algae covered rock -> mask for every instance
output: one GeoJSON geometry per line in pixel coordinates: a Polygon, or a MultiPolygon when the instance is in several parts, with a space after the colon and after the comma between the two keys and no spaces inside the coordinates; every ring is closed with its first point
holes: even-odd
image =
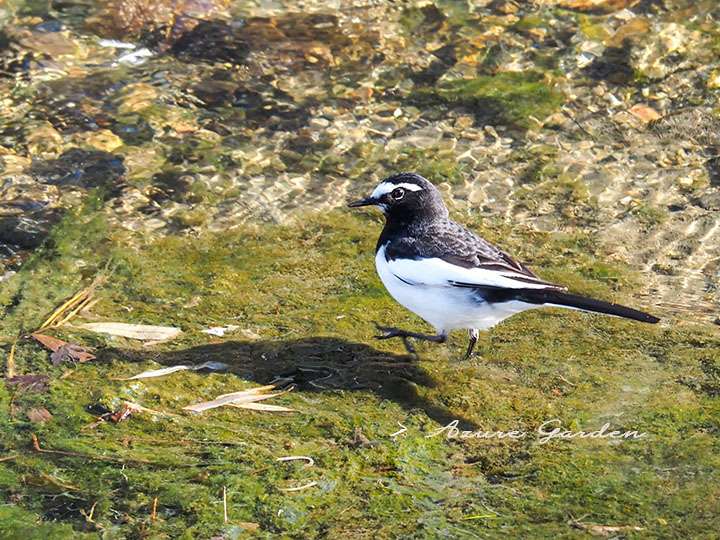
{"type": "Polygon", "coordinates": [[[202,20],[227,15],[228,0],[162,0],[158,1],[140,0],[122,0],[118,1],[106,0],[100,2],[98,11],[87,20],[87,28],[101,36],[121,39],[136,38],[143,35],[157,33],[157,39],[168,45],[197,26],[202,20]]]}
{"type": "Polygon", "coordinates": [[[57,159],[34,163],[30,169],[30,174],[40,182],[58,185],[76,185],[88,188],[115,186],[125,173],[125,169],[122,156],[116,155],[100,150],[85,150],[77,148],[73,148],[66,151],[57,159]]]}
{"type": "Polygon", "coordinates": [[[564,100],[562,93],[547,82],[543,74],[535,72],[501,72],[494,75],[482,76],[471,79],[459,79],[441,83],[436,89],[419,89],[415,94],[415,99],[432,103],[434,98],[453,106],[462,106],[473,113],[477,122],[484,124],[504,124],[516,127],[525,128],[536,125],[557,110],[564,100]]]}

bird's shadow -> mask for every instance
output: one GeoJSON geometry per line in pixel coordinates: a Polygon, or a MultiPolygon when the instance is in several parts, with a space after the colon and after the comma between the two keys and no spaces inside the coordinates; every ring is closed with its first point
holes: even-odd
{"type": "Polygon", "coordinates": [[[243,379],[266,384],[278,378],[291,378],[300,392],[371,391],[381,398],[395,402],[407,410],[420,409],[433,420],[444,426],[454,420],[458,420],[458,427],[465,429],[478,429],[475,423],[420,395],[418,387],[436,388],[437,384],[414,357],[381,351],[370,346],[333,337],[316,336],[293,340],[261,341],[231,341],[202,345],[181,350],[165,352],[154,352],[120,349],[106,349],[100,356],[134,362],[152,360],[166,366],[194,364],[212,361],[225,363],[229,366],[228,370],[243,379]]]}

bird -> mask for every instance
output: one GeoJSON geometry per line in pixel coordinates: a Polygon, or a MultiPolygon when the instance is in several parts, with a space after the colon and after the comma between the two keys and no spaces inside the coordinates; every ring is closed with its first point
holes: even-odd
{"type": "Polygon", "coordinates": [[[370,196],[347,204],[351,208],[377,206],[385,216],[385,223],[376,245],[375,262],[377,272],[385,288],[396,301],[434,327],[436,334],[424,334],[376,324],[379,331],[378,339],[401,338],[409,353],[416,352],[409,339],[444,343],[452,330],[462,329],[468,330],[469,340],[465,360],[471,357],[481,330],[487,330],[509,317],[524,311],[545,306],[560,307],[616,316],[646,323],[657,323],[659,318],[632,308],[568,292],[566,287],[541,279],[526,265],[516,261],[507,253],[451,219],[440,192],[429,180],[416,173],[404,172],[387,177],[379,183],[370,196]]]}

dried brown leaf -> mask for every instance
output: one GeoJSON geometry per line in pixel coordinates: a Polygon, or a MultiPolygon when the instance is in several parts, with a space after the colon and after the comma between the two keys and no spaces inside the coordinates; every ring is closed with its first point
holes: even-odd
{"type": "Polygon", "coordinates": [[[49,378],[47,375],[37,374],[30,374],[28,375],[20,375],[6,379],[7,383],[12,386],[15,386],[18,391],[43,392],[48,390],[49,386],[49,378]]]}
{"type": "Polygon", "coordinates": [[[53,365],[57,365],[62,362],[68,360],[76,361],[82,363],[95,359],[95,356],[79,345],[69,343],[54,337],[42,334],[35,333],[30,335],[45,347],[53,352],[51,356],[51,361],[53,365]]]}
{"type": "Polygon", "coordinates": [[[28,419],[33,423],[44,423],[51,420],[53,417],[51,413],[46,409],[42,407],[28,409],[27,415],[28,419]]]}

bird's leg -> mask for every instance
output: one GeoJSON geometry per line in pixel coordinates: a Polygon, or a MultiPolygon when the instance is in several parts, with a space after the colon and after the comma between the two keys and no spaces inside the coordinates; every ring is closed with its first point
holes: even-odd
{"type": "Polygon", "coordinates": [[[469,338],[469,342],[467,350],[464,359],[465,360],[469,359],[473,351],[478,340],[479,333],[478,329],[468,329],[469,338]]]}
{"type": "Polygon", "coordinates": [[[436,335],[431,335],[411,332],[392,327],[387,327],[376,324],[376,328],[382,333],[374,338],[382,340],[398,337],[402,338],[407,351],[414,354],[415,350],[407,338],[411,338],[439,343],[444,343],[447,339],[447,335],[443,333],[436,335]]]}

